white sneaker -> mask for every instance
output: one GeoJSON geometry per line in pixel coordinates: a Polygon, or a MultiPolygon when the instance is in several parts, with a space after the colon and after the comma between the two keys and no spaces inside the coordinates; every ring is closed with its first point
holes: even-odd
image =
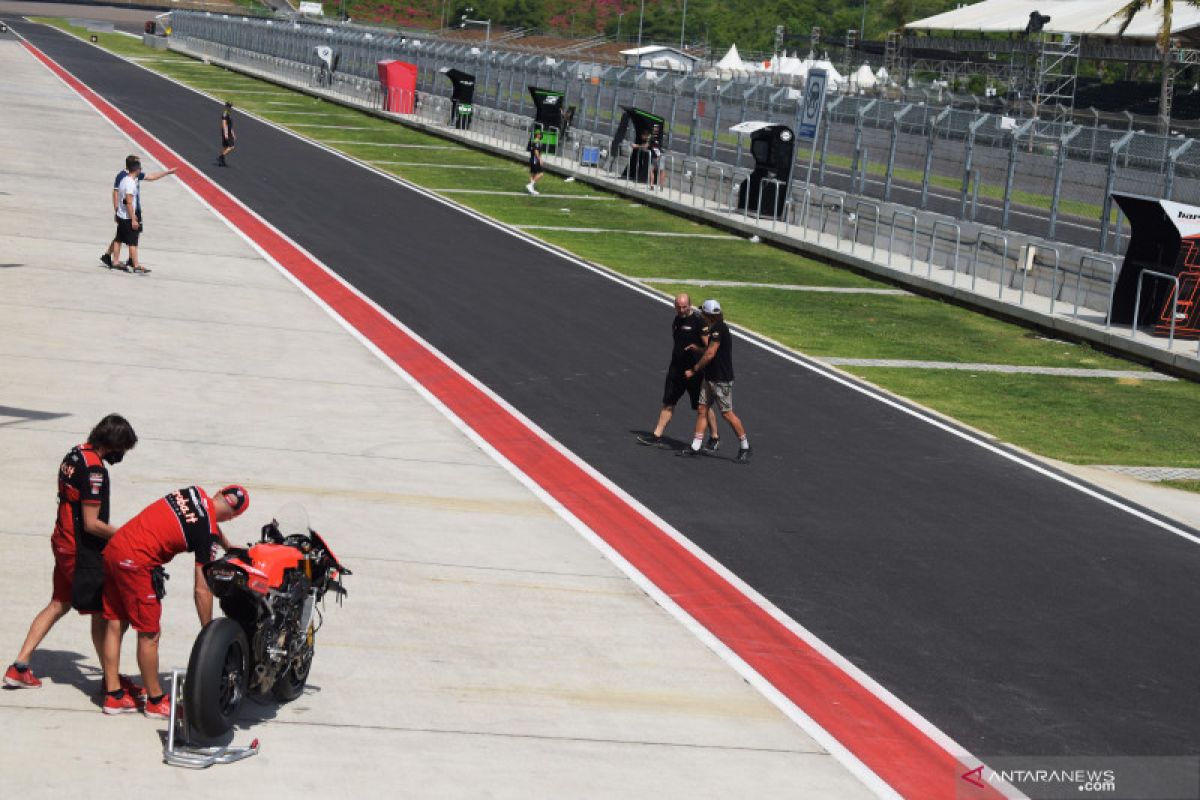
{"type": "Polygon", "coordinates": [[[525,190],[530,194],[533,195],[537,194],[533,184],[531,182],[525,186],[525,190]]]}

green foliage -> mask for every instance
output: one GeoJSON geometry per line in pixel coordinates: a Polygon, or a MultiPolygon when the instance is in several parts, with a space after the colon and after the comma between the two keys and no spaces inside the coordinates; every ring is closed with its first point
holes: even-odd
{"type": "MultiPolygon", "coordinates": [[[[472,19],[491,19],[495,27],[525,27],[553,31],[563,35],[588,36],[601,32],[616,35],[619,14],[621,39],[636,38],[640,16],[643,42],[677,43],[680,39],[685,0],[645,0],[643,16],[642,0],[431,0],[345,0],[349,16],[365,21],[438,27],[444,14],[448,24],[455,26],[467,7],[473,8],[472,19]]],[[[861,27],[865,10],[866,38],[877,39],[908,22],[955,7],[954,0],[719,0],[686,0],[686,37],[687,43],[706,42],[715,49],[735,44],[744,51],[771,51],[777,25],[784,25],[787,50],[807,50],[810,30],[818,25],[827,36],[839,37],[846,29],[861,27]]]]}

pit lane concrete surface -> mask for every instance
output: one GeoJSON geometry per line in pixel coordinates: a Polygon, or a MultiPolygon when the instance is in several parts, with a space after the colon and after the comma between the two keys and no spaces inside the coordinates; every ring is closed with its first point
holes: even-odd
{"type": "MultiPolygon", "coordinates": [[[[144,184],[143,262],[154,270],[147,278],[105,269],[96,260],[112,234],[109,187],[133,144],[12,40],[0,39],[0,175],[0,453],[0,560],[7,576],[0,583],[0,661],[15,656],[31,619],[49,598],[55,473],[62,456],[108,411],[126,414],[139,433],[140,445],[111,470],[115,524],[176,487],[243,482],[253,495],[249,513],[225,527],[232,540],[250,541],[278,507],[298,500],[353,573],[345,605],[327,604],[308,690],[290,705],[246,703],[235,741],[262,740],[262,753],[249,761],[196,773],[160,763],[164,721],[101,714],[98,667],[84,620],[72,613],[53,630],[31,662],[45,687],[0,693],[0,724],[8,734],[0,753],[0,797],[254,796],[589,797],[867,797],[867,788],[629,580],[594,547],[173,178],[144,184]]],[[[184,666],[199,626],[191,602],[191,557],[173,560],[163,616],[162,671],[184,666]]],[[[136,672],[131,637],[123,650],[123,672],[136,672]]]]}

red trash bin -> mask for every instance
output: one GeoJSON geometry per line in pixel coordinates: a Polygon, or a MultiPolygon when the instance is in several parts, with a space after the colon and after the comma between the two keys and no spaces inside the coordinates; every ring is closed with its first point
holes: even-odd
{"type": "Polygon", "coordinates": [[[407,114],[414,112],[414,99],[417,86],[418,68],[415,64],[394,60],[377,61],[379,77],[384,92],[383,109],[389,112],[407,114]]]}

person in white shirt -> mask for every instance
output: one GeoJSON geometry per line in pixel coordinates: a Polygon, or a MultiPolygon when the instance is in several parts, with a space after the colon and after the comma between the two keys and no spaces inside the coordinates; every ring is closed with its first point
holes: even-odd
{"type": "MultiPolygon", "coordinates": [[[[131,155],[126,158],[125,169],[118,173],[114,181],[112,193],[112,202],[114,213],[114,221],[119,224],[120,186],[126,176],[132,164],[141,162],[136,155],[131,155]]],[[[142,180],[154,181],[166,176],[175,174],[176,168],[166,170],[148,174],[140,171],[137,176],[139,184],[138,202],[135,207],[135,213],[139,226],[139,231],[145,229],[140,206],[140,184],[142,180]]],[[[108,268],[125,268],[120,262],[120,253],[121,243],[115,236],[108,248],[100,258],[101,262],[108,268]]]]}
{"type": "Polygon", "coordinates": [[[141,228],[138,216],[139,177],[141,173],[141,161],[135,161],[128,167],[126,175],[117,186],[118,202],[116,211],[117,219],[117,227],[116,240],[128,248],[128,270],[136,274],[147,274],[149,270],[141,266],[138,259],[138,244],[141,228]]]}

